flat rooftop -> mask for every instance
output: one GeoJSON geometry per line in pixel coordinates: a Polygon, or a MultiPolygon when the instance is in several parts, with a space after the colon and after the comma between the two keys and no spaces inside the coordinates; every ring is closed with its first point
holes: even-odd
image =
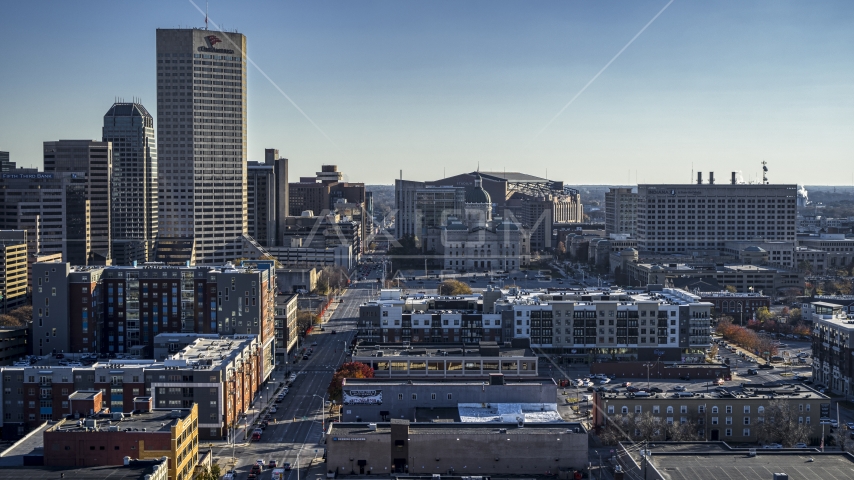
{"type": "Polygon", "coordinates": [[[756,457],[750,457],[743,451],[724,453],[699,453],[695,452],[677,453],[659,453],[652,447],[651,462],[665,480],[743,480],[772,479],[774,473],[787,473],[792,480],[802,479],[840,480],[854,478],[854,458],[850,454],[809,452],[794,452],[790,450],[757,450],[756,457]]]}
{"type": "MultiPolygon", "coordinates": [[[[409,423],[409,434],[471,434],[494,435],[504,429],[508,435],[533,435],[540,434],[557,435],[570,433],[574,435],[577,428],[579,435],[588,433],[580,423],[559,423],[527,424],[520,428],[516,423],[460,423],[441,422],[437,423],[409,423]]],[[[330,437],[368,436],[386,434],[390,434],[390,423],[377,423],[377,430],[371,430],[368,423],[343,423],[337,422],[332,424],[329,433],[330,437]]]]}
{"type": "MultiPolygon", "coordinates": [[[[664,399],[726,399],[759,400],[766,399],[770,396],[778,399],[797,398],[830,398],[826,395],[821,393],[807,385],[798,384],[771,385],[767,386],[758,384],[741,387],[719,387],[723,390],[716,390],[717,387],[709,387],[708,392],[700,390],[692,390],[694,397],[681,397],[675,392],[667,392],[654,394],[647,397],[627,397],[625,392],[619,393],[603,393],[602,397],[607,399],[624,398],[634,401],[660,401],[664,399]]],[[[703,388],[703,385],[696,385],[697,388],[703,388]]]]}
{"type": "Polygon", "coordinates": [[[55,480],[61,477],[65,479],[76,480],[143,480],[145,476],[153,473],[154,461],[143,461],[141,462],[132,462],[131,465],[125,466],[73,467],[49,467],[45,466],[5,467],[0,470],[0,479],[19,480],[25,478],[29,480],[55,480]]]}
{"type": "MultiPolygon", "coordinates": [[[[376,377],[368,379],[344,378],[344,385],[351,387],[355,386],[364,387],[375,385],[379,387],[396,385],[399,386],[420,386],[441,385],[445,386],[452,385],[481,387],[485,381],[488,386],[489,380],[483,379],[447,378],[425,379],[415,379],[383,377],[376,377]]],[[[538,377],[519,379],[504,376],[504,385],[497,386],[514,386],[525,385],[529,386],[556,385],[555,381],[551,378],[543,377],[538,377]]]]}
{"type": "MultiPolygon", "coordinates": [[[[191,409],[179,409],[175,411],[178,417],[173,416],[173,410],[155,410],[150,412],[138,413],[131,415],[125,414],[121,420],[112,420],[108,414],[101,418],[97,418],[99,431],[109,431],[109,427],[118,427],[119,431],[145,431],[146,433],[157,432],[169,432],[171,428],[180,419],[186,418],[190,413],[191,409]]],[[[55,431],[62,432],[66,432],[85,431],[85,419],[80,418],[80,426],[76,420],[68,420],[56,426],[55,431]]]]}
{"type": "Polygon", "coordinates": [[[180,351],[170,356],[162,363],[151,365],[150,369],[170,367],[193,367],[194,369],[214,371],[225,368],[235,358],[251,344],[257,340],[255,335],[218,336],[213,334],[201,336],[197,334],[169,333],[155,336],[155,347],[167,343],[172,339],[176,342],[186,342],[187,337],[193,339],[180,351]]]}
{"type": "MultiPolygon", "coordinates": [[[[378,352],[382,352],[382,357],[433,357],[437,358],[454,357],[466,357],[489,358],[481,353],[481,348],[477,346],[468,346],[449,344],[420,344],[408,347],[398,344],[360,345],[354,347],[353,357],[376,357],[378,352]]],[[[530,348],[516,348],[500,346],[498,350],[498,357],[524,357],[537,358],[530,348]]]]}

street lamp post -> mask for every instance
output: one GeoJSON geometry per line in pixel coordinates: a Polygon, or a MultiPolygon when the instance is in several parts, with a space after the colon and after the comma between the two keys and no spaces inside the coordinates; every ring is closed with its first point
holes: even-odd
{"type": "Polygon", "coordinates": [[[325,396],[321,396],[314,394],[311,396],[319,398],[321,401],[322,427],[322,437],[325,433],[325,396]]]}

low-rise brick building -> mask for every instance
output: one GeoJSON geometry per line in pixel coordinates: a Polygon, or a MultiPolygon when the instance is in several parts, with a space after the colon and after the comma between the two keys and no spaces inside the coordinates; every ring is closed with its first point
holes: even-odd
{"type": "MultiPolygon", "coordinates": [[[[48,428],[44,433],[44,462],[46,466],[84,467],[114,465],[123,465],[126,457],[133,459],[157,459],[166,456],[169,460],[169,480],[184,480],[193,478],[193,470],[198,461],[198,408],[194,405],[188,409],[160,410],[143,410],[138,413],[83,416],[76,420],[73,415],[48,428]]],[[[137,402],[137,406],[145,408],[146,402],[137,402]]]]}

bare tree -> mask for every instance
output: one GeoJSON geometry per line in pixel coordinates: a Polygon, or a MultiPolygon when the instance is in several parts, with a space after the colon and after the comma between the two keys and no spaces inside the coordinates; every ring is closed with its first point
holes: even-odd
{"type": "Polygon", "coordinates": [[[798,412],[793,403],[773,399],[764,409],[763,415],[759,417],[759,424],[756,429],[758,440],[763,443],[779,443],[789,448],[797,443],[804,442],[808,440],[811,429],[810,425],[803,422],[803,414],[798,412]]]}

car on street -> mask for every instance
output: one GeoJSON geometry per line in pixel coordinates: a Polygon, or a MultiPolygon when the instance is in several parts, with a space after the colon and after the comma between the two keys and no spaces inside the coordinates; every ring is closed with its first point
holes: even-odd
{"type": "Polygon", "coordinates": [[[846,425],[849,430],[854,430],[854,422],[848,422],[846,425]]]}
{"type": "Polygon", "coordinates": [[[268,468],[276,468],[277,466],[277,461],[273,459],[270,459],[268,463],[268,468]]]}
{"type": "Polygon", "coordinates": [[[284,462],[283,465],[284,470],[289,471],[291,470],[291,464],[288,462],[284,462]]]}
{"type": "Polygon", "coordinates": [[[806,443],[800,442],[798,443],[797,443],[792,447],[797,448],[808,448],[808,446],[806,443]]]}
{"type": "Polygon", "coordinates": [[[776,368],[772,365],[768,363],[764,363],[766,364],[761,364],[757,367],[760,369],[772,369],[776,368]]]}
{"type": "Polygon", "coordinates": [[[309,355],[305,354],[307,355],[303,355],[303,360],[307,360],[309,359],[309,355]]]}
{"type": "Polygon", "coordinates": [[[271,407],[270,411],[271,413],[275,413],[277,412],[277,408],[275,405],[271,407]]]}
{"type": "Polygon", "coordinates": [[[747,369],[747,375],[758,375],[758,371],[755,369],[747,369]]]}
{"type": "Polygon", "coordinates": [[[310,345],[315,346],[319,345],[317,344],[319,343],[315,341],[310,345]]]}

